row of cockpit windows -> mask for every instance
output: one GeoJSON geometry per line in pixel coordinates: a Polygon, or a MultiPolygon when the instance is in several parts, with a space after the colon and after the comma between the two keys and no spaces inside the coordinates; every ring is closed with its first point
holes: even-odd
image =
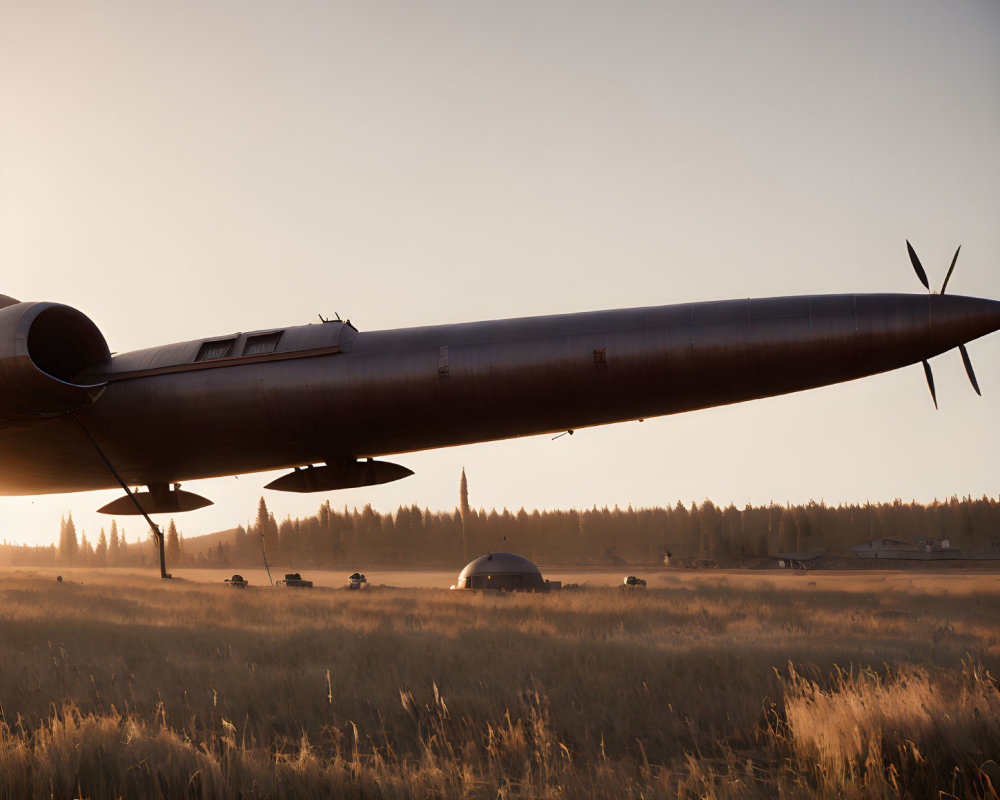
{"type": "MultiPolygon", "coordinates": [[[[283,331],[251,335],[246,338],[240,357],[268,354],[274,351],[282,335],[283,331]]],[[[227,339],[204,342],[201,346],[195,359],[196,362],[200,362],[232,357],[238,337],[232,337],[227,339]]]]}

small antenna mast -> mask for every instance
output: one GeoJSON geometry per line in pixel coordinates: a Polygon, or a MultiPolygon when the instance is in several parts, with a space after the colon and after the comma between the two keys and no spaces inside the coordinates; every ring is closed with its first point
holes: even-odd
{"type": "Polygon", "coordinates": [[[263,562],[271,585],[273,588],[274,583],[270,573],[269,566],[267,561],[264,540],[264,531],[262,526],[260,533],[260,540],[263,562]]]}

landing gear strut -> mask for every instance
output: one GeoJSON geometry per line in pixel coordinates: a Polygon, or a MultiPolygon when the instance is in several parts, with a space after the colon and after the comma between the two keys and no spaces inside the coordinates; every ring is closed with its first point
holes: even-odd
{"type": "Polygon", "coordinates": [[[157,545],[161,578],[166,579],[172,578],[171,574],[167,573],[165,563],[165,548],[163,531],[151,519],[136,497],[114,467],[89,431],[75,414],[73,418],[91,443],[112,474],[119,483],[140,514],[145,518],[152,532],[157,545]]]}

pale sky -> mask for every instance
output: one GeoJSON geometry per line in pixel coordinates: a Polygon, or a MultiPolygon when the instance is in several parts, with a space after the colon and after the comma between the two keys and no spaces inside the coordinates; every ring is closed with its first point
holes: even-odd
{"type": "MultiPolygon", "coordinates": [[[[1000,299],[1000,5],[995,2],[552,2],[314,2],[28,3],[0,0],[0,294],[67,303],[90,316],[116,352],[225,333],[307,323],[338,312],[362,330],[702,300],[817,293],[923,291],[906,258],[904,238],[911,238],[938,287],[957,244],[964,246],[949,292],[1000,299]]],[[[386,486],[316,495],[265,494],[277,517],[310,515],[328,497],[337,506],[453,508],[463,465],[475,507],[549,508],[690,503],[916,500],[1000,493],[1000,334],[969,345],[985,398],[974,396],[956,351],[933,360],[941,410],[935,413],[919,365],[864,381],[725,408],[587,430],[553,441],[539,437],[398,456],[417,475],[386,486]]],[[[48,543],[69,511],[91,538],[111,519],[92,513],[120,491],[0,499],[0,539],[48,543]]],[[[268,474],[184,484],[217,504],[176,518],[187,537],[224,528],[251,518],[268,474]]],[[[123,520],[131,541],[146,531],[134,518],[123,520]]]]}

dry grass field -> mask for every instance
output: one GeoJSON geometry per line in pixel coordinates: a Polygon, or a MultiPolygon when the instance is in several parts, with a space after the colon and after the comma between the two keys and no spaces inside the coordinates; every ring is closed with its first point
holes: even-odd
{"type": "Polygon", "coordinates": [[[646,592],[599,588],[540,595],[492,595],[405,588],[366,591],[231,589],[223,585],[110,571],[55,574],[9,571],[0,575],[0,798],[436,797],[503,798],[609,797],[998,797],[1000,764],[1000,576],[892,573],[830,575],[682,573],[657,575],[646,592]]]}

